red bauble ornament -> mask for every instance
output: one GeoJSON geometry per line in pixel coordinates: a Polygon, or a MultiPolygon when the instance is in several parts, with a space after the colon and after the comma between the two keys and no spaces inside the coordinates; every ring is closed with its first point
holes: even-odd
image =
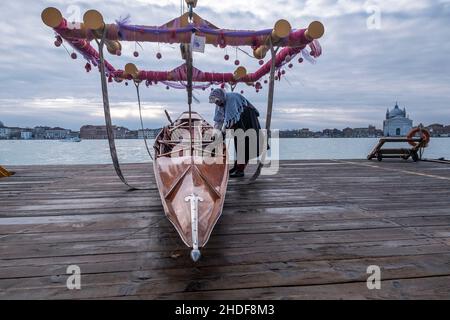
{"type": "Polygon", "coordinates": [[[60,47],[62,44],[62,42],[59,42],[57,39],[54,43],[54,44],[56,47],[60,47]]]}
{"type": "Polygon", "coordinates": [[[259,60],[259,65],[263,66],[262,65],[264,64],[264,60],[259,60]]]}
{"type": "Polygon", "coordinates": [[[221,89],[224,89],[225,87],[225,83],[222,83],[221,85],[221,89]]]}
{"type": "Polygon", "coordinates": [[[133,53],[134,57],[139,57],[139,52],[136,51],[133,53]]]}
{"type": "Polygon", "coordinates": [[[239,60],[235,60],[234,64],[237,66],[241,65],[240,64],[240,61],[239,60]]]}
{"type": "Polygon", "coordinates": [[[227,53],[224,57],[224,58],[227,62],[230,58],[230,57],[227,53]]]}
{"type": "Polygon", "coordinates": [[[158,52],[156,56],[158,58],[156,59],[161,59],[162,58],[162,54],[158,52]]]}

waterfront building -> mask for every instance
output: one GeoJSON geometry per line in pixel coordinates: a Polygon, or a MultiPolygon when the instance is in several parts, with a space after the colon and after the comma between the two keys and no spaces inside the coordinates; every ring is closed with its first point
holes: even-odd
{"type": "Polygon", "coordinates": [[[30,130],[25,130],[21,132],[21,139],[26,140],[31,140],[33,137],[33,132],[30,130]]]}
{"type": "Polygon", "coordinates": [[[145,136],[145,139],[152,139],[156,138],[156,136],[158,132],[156,130],[150,129],[141,130],[143,129],[139,130],[138,131],[138,137],[139,139],[143,139],[145,136]]]}
{"type": "MultiPolygon", "coordinates": [[[[80,128],[80,138],[83,139],[89,140],[100,139],[107,139],[108,137],[107,138],[106,126],[86,125],[80,128]]],[[[117,139],[127,139],[130,133],[130,130],[124,127],[121,127],[113,126],[114,137],[117,139]]]]}
{"type": "Polygon", "coordinates": [[[402,111],[399,107],[398,102],[392,110],[387,109],[386,118],[383,124],[383,128],[384,136],[396,137],[397,136],[406,136],[413,126],[413,121],[407,116],[405,107],[402,111]]]}
{"type": "Polygon", "coordinates": [[[47,139],[63,139],[67,138],[70,132],[70,130],[61,128],[60,127],[56,127],[54,128],[46,129],[45,132],[44,138],[47,139]]]}
{"type": "Polygon", "coordinates": [[[0,121],[0,139],[9,139],[9,137],[11,132],[10,128],[4,126],[3,122],[0,121]]]}

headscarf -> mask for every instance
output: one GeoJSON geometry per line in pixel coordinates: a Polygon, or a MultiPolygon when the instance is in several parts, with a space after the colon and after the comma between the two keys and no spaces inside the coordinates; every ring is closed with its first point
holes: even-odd
{"type": "Polygon", "coordinates": [[[210,103],[216,103],[216,107],[214,119],[215,123],[221,123],[225,128],[229,128],[240,120],[241,113],[244,111],[244,107],[249,106],[250,104],[247,99],[240,94],[236,93],[227,93],[222,89],[216,89],[211,92],[210,97],[210,103]],[[218,104],[224,105],[222,107],[218,105],[218,104]]]}

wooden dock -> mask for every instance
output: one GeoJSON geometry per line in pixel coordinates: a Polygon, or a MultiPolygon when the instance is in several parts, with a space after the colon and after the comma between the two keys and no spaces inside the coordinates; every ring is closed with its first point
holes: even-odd
{"type": "Polygon", "coordinates": [[[151,164],[126,165],[124,170],[130,180],[143,182],[152,187],[150,191],[129,191],[118,181],[110,165],[80,166],[20,166],[7,168],[17,172],[15,176],[0,179],[0,299],[90,299],[94,298],[169,299],[450,299],[450,165],[427,162],[416,163],[395,160],[383,161],[283,161],[278,176],[263,176],[256,184],[249,186],[231,180],[222,217],[203,253],[203,259],[195,265],[189,258],[189,253],[164,215],[154,181],[151,164]],[[81,267],[81,290],[68,290],[66,269],[70,264],[81,267]],[[381,290],[369,290],[366,285],[368,265],[381,266],[381,290]]]}

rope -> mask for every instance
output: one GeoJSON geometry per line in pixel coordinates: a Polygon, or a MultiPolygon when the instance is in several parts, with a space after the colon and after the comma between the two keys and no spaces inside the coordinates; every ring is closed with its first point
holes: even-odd
{"type": "Polygon", "coordinates": [[[130,191],[139,190],[151,190],[151,188],[144,189],[135,187],[128,183],[123,174],[120,165],[117,153],[115,142],[114,134],[112,126],[112,121],[109,102],[108,87],[106,78],[105,67],[105,62],[103,52],[105,41],[106,33],[103,29],[102,36],[100,43],[96,38],[95,41],[97,42],[99,49],[99,57],[100,62],[99,64],[101,80],[102,94],[104,110],[106,129],[108,140],[111,157],[116,174],[123,183],[130,188],[130,191]]]}
{"type": "Polygon", "coordinates": [[[140,118],[141,128],[146,149],[151,159],[154,161],[154,159],[152,155],[149,147],[147,141],[146,137],[145,132],[142,114],[141,100],[140,97],[139,83],[136,81],[134,81],[134,85],[135,83],[137,97],[139,109],[139,114],[140,118]]]}

